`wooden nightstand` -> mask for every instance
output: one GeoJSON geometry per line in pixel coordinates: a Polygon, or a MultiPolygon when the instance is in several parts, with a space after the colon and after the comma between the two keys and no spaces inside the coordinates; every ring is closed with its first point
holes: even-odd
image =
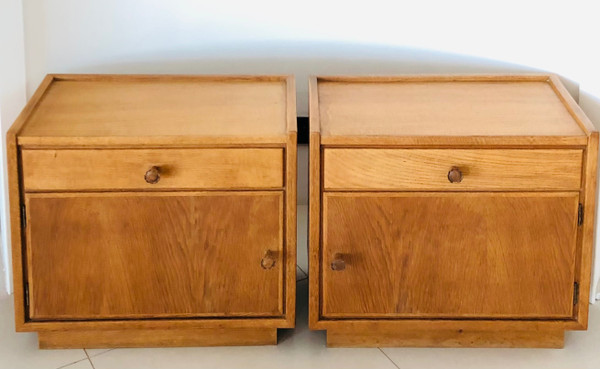
{"type": "Polygon", "coordinates": [[[46,78],[10,130],[7,136],[16,324],[17,331],[38,331],[41,348],[276,344],[278,328],[295,327],[296,228],[296,120],[294,78],[290,77],[70,75],[51,75],[46,78]]]}
{"type": "Polygon", "coordinates": [[[565,329],[587,329],[591,260],[593,243],[598,145],[598,133],[555,75],[508,76],[317,77],[310,80],[310,273],[309,322],[312,329],[327,330],[328,346],[422,346],[563,347],[565,329]]]}

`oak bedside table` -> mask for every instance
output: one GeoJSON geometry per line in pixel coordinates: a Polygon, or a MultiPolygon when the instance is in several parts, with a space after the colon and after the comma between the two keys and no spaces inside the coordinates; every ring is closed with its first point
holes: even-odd
{"type": "Polygon", "coordinates": [[[327,330],[328,346],[465,346],[502,347],[563,347],[565,330],[587,329],[592,247],[593,243],[598,141],[598,133],[556,76],[548,75],[503,76],[317,77],[310,80],[310,239],[309,253],[310,269],[309,324],[312,329],[327,330]]]}
{"type": "Polygon", "coordinates": [[[277,344],[277,328],[295,327],[296,221],[296,119],[294,78],[290,77],[72,75],[48,75],[10,130],[7,136],[16,322],[16,331],[37,331],[41,348],[231,345],[277,344]]]}

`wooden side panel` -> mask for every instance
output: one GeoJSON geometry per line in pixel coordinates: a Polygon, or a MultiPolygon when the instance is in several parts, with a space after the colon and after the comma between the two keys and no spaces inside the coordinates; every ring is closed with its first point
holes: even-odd
{"type": "Polygon", "coordinates": [[[286,198],[285,229],[285,260],[286,264],[285,269],[285,274],[282,278],[282,283],[285,283],[285,313],[287,321],[287,327],[294,327],[296,314],[296,276],[297,254],[297,133],[293,131],[288,134],[288,141],[286,147],[286,185],[285,194],[286,198]]]}
{"type": "Polygon", "coordinates": [[[308,237],[309,285],[309,325],[311,329],[318,329],[318,324],[320,317],[321,297],[320,274],[321,262],[320,258],[321,250],[321,189],[320,182],[321,172],[319,134],[318,132],[310,132],[309,160],[309,202],[308,227],[309,233],[308,237]]]}
{"type": "Polygon", "coordinates": [[[32,320],[43,320],[192,317],[278,316],[283,314],[283,295],[281,279],[283,254],[283,192],[261,193],[228,193],[86,194],[26,194],[28,216],[27,233],[30,297],[30,316],[32,320]],[[261,264],[268,252],[275,265],[266,269],[261,264]]]}
{"type": "Polygon", "coordinates": [[[567,150],[483,149],[330,149],[324,149],[324,190],[388,190],[407,191],[430,190],[457,191],[488,190],[578,190],[581,185],[582,150],[576,149],[567,150]],[[447,175],[452,168],[457,168],[463,174],[460,183],[451,183],[447,175]]]}
{"type": "Polygon", "coordinates": [[[598,150],[599,140],[599,135],[597,131],[593,131],[588,138],[588,145],[585,156],[583,175],[582,201],[583,209],[583,223],[579,230],[579,235],[578,239],[580,246],[577,254],[576,267],[579,286],[579,299],[576,309],[576,316],[577,320],[580,324],[580,329],[586,329],[588,324],[589,303],[592,267],[592,262],[594,246],[594,236],[596,225],[596,207],[597,185],[598,150]]]}
{"type": "Polygon", "coordinates": [[[323,194],[323,296],[322,315],[326,318],[407,317],[464,318],[571,318],[573,309],[574,261],[577,227],[578,192],[549,194],[535,193],[482,193],[460,194],[437,193],[395,194],[323,194]],[[345,263],[345,270],[332,270],[332,262],[340,257],[345,263]]]}
{"type": "Polygon", "coordinates": [[[21,184],[19,158],[19,152],[17,142],[17,137],[29,117],[34,110],[53,80],[53,76],[46,76],[42,82],[8,131],[6,137],[6,145],[9,205],[12,264],[15,316],[15,327],[17,331],[21,331],[25,330],[26,313],[25,312],[25,300],[24,261],[21,220],[21,184]]]}
{"type": "Polygon", "coordinates": [[[235,189],[258,188],[283,188],[283,149],[219,148],[208,149],[154,149],[52,150],[22,150],[24,187],[26,191],[53,191],[171,189],[205,189],[218,188],[235,189]],[[153,167],[157,167],[160,173],[159,182],[151,184],[145,181],[145,173],[153,167]]]}

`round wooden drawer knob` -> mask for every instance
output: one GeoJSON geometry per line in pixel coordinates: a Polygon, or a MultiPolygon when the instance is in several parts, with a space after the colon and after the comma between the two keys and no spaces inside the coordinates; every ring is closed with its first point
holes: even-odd
{"type": "Polygon", "coordinates": [[[331,263],[331,269],[334,271],[340,271],[344,270],[346,266],[345,262],[342,258],[342,255],[340,254],[335,254],[332,262],[331,263]]]}
{"type": "Polygon", "coordinates": [[[264,269],[270,269],[274,267],[276,262],[275,258],[272,252],[271,251],[267,251],[263,257],[261,261],[261,267],[264,269]]]}
{"type": "Polygon", "coordinates": [[[461,171],[458,167],[452,167],[448,173],[448,180],[452,183],[459,183],[462,181],[463,177],[463,175],[461,171]]]}
{"type": "Polygon", "coordinates": [[[145,181],[150,184],[156,184],[160,179],[160,172],[158,167],[154,166],[153,166],[145,173],[144,177],[145,181]]]}

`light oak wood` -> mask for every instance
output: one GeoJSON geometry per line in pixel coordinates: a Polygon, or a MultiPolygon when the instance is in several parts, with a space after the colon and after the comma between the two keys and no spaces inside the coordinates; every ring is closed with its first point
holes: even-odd
{"type": "MultiPolygon", "coordinates": [[[[297,244],[297,133],[296,120],[294,119],[292,130],[288,135],[288,141],[286,147],[285,178],[285,243],[283,260],[285,260],[284,273],[284,280],[285,286],[284,293],[286,324],[287,327],[295,327],[296,298],[297,244]]],[[[293,97],[294,102],[296,97],[293,97]]]]}
{"type": "Polygon", "coordinates": [[[12,256],[13,288],[15,316],[15,326],[17,331],[24,329],[26,321],[25,302],[26,290],[25,292],[26,281],[25,281],[27,270],[24,264],[23,249],[23,243],[21,215],[21,185],[17,138],[17,134],[22,128],[33,111],[52,82],[53,78],[47,75],[42,82],[8,131],[6,136],[7,150],[7,164],[10,223],[11,234],[10,235],[12,256]]]}
{"type": "Polygon", "coordinates": [[[577,249],[576,264],[577,277],[579,285],[579,301],[576,307],[576,314],[577,320],[583,329],[587,329],[589,306],[588,302],[590,293],[592,260],[593,256],[596,221],[597,174],[598,160],[599,135],[597,131],[593,131],[588,138],[589,141],[585,156],[584,163],[583,186],[581,192],[583,199],[583,223],[579,230],[578,245],[581,244],[581,247],[577,249]]]}
{"type": "MultiPolygon", "coordinates": [[[[320,275],[321,261],[321,177],[320,141],[319,143],[320,135],[318,132],[311,132],[309,140],[309,191],[308,234],[309,287],[309,327],[316,330],[320,319],[321,279],[320,275]]],[[[311,114],[311,126],[313,117],[311,114]]]]}
{"type": "Polygon", "coordinates": [[[143,79],[121,78],[105,78],[99,76],[92,80],[84,79],[54,80],[21,132],[21,137],[43,137],[182,136],[285,136],[287,132],[287,87],[285,77],[278,80],[245,80],[225,78],[217,79],[153,77],[143,79]]]}
{"type": "Polygon", "coordinates": [[[324,150],[324,190],[387,190],[404,191],[431,190],[458,191],[487,190],[578,190],[581,185],[582,150],[504,150],[482,149],[478,150],[458,149],[345,149],[333,148],[324,150]],[[450,182],[448,175],[454,166],[462,172],[463,177],[459,184],[450,182]]]}
{"type": "Polygon", "coordinates": [[[335,82],[323,81],[318,84],[319,112],[322,136],[358,135],[421,136],[435,135],[460,136],[486,135],[501,136],[586,136],[547,81],[407,81],[341,81],[335,82]]]}
{"type": "Polygon", "coordinates": [[[328,193],[323,196],[322,286],[322,317],[327,318],[414,317],[455,318],[571,318],[573,306],[574,255],[577,225],[578,192],[566,193],[422,193],[366,194],[328,193]],[[329,265],[339,258],[342,254],[346,266],[344,270],[332,270],[329,265]]]}
{"type": "Polygon", "coordinates": [[[549,75],[549,82],[554,90],[565,106],[569,112],[575,119],[586,135],[590,135],[597,130],[589,118],[585,114],[581,108],[576,102],[570,94],[562,83],[557,75],[549,75]]]}
{"type": "MultiPolygon", "coordinates": [[[[17,331],[52,332],[74,347],[84,346],[69,333],[85,336],[85,347],[113,347],[125,342],[128,331],[180,330],[191,338],[171,341],[173,345],[245,344],[246,337],[273,344],[277,328],[292,328],[295,323],[295,284],[296,122],[294,81],[292,76],[178,76],[142,75],[48,75],[7,135],[15,286],[15,319],[17,331]],[[128,238],[125,242],[112,244],[101,252],[128,253],[133,258],[130,244],[158,253],[182,254],[186,246],[203,240],[189,238],[190,230],[201,225],[198,221],[216,216],[201,232],[230,241],[237,233],[225,228],[236,219],[251,229],[270,229],[218,251],[231,259],[207,259],[213,271],[206,280],[216,293],[214,298],[200,301],[205,307],[192,306],[194,297],[185,288],[172,291],[156,289],[169,284],[193,281],[188,259],[180,258],[178,266],[151,263],[149,274],[161,267],[168,273],[153,280],[143,280],[145,270],[138,273],[142,283],[151,285],[147,292],[161,296],[145,307],[141,304],[115,318],[98,320],[93,310],[85,320],[71,320],[67,317],[31,320],[44,298],[33,296],[40,284],[32,278],[37,269],[31,267],[37,250],[51,251],[36,242],[27,253],[23,225],[38,222],[45,217],[24,204],[31,198],[41,201],[63,201],[69,204],[47,212],[80,207],[82,215],[69,214],[72,221],[55,226],[55,241],[79,234],[84,241],[80,245],[97,245],[103,237],[89,241],[80,229],[99,230],[87,222],[94,216],[93,212],[109,202],[145,204],[159,198],[161,205],[125,207],[106,223],[122,227],[113,237],[128,238]],[[121,177],[134,176],[142,185],[115,185],[114,173],[89,170],[99,163],[118,169],[131,158],[147,153],[146,159],[165,159],[164,153],[179,154],[172,167],[153,164],[131,167],[120,173],[121,177]],[[39,189],[24,191],[23,162],[39,165],[39,160],[26,160],[33,151],[39,154],[48,151],[49,166],[36,169],[34,175],[46,174],[47,178],[36,180],[39,189]],[[218,210],[199,218],[197,202],[189,198],[220,196],[232,206],[217,206],[218,210]],[[245,289],[259,274],[252,270],[245,280],[249,265],[237,266],[239,259],[252,260],[262,273],[269,273],[269,280],[257,287],[245,289]],[[127,234],[127,223],[137,218],[157,227],[137,228],[137,237],[127,234]],[[181,212],[156,214],[157,209],[175,209],[184,206],[192,216],[186,222],[181,212]],[[266,251],[253,242],[257,240],[276,240],[278,247],[266,251]],[[75,154],[58,169],[54,157],[71,152],[75,154]],[[235,202],[238,195],[269,199],[252,202],[235,202]],[[270,268],[262,269],[261,262],[266,253],[275,261],[270,268]],[[155,237],[164,239],[163,248],[143,241],[155,237]],[[235,286],[221,273],[238,274],[235,286]],[[145,314],[162,303],[166,308],[156,314],[145,314]],[[215,331],[209,334],[188,333],[189,329],[215,331]],[[72,179],[75,168],[85,173],[80,177],[72,179]],[[88,206],[81,204],[91,198],[99,199],[88,206]],[[21,223],[21,205],[28,219],[21,223]],[[79,154],[98,152],[94,159],[79,154]],[[107,161],[105,154],[122,154],[107,161]],[[228,208],[240,211],[218,215],[228,208]],[[97,336],[97,331],[118,331],[97,336]],[[243,256],[256,250],[256,258],[243,256]],[[219,330],[226,330],[216,338],[210,339],[219,330]],[[176,313],[192,308],[196,313],[176,313]],[[248,192],[254,189],[270,190],[266,192],[248,192]],[[198,189],[212,190],[208,192],[191,192],[198,189]],[[239,248],[249,242],[256,246],[239,248]],[[91,184],[82,186],[82,177],[91,184]],[[188,301],[177,298],[188,295],[188,301]],[[272,208],[274,197],[278,206],[272,208]],[[29,307],[25,296],[29,292],[29,307]]],[[[118,288],[128,290],[120,297],[122,302],[141,292],[138,287],[124,284],[118,288]]],[[[118,300],[108,297],[104,312],[116,307],[110,303],[118,300]]],[[[100,292],[76,291],[85,298],[100,292]]],[[[116,281],[103,275],[93,282],[116,281]]],[[[201,256],[203,247],[189,250],[201,256]]],[[[57,315],[68,316],[68,311],[54,311],[57,315]]],[[[139,345],[154,345],[150,338],[139,345]]],[[[106,266],[107,260],[93,260],[106,266]]],[[[107,213],[118,211],[111,206],[107,213]]],[[[56,219],[44,219],[50,224],[56,219]]],[[[78,269],[73,261],[69,266],[78,269]]]]}
{"type": "Polygon", "coordinates": [[[594,234],[598,133],[555,75],[487,75],[314,77],[309,81],[311,132],[310,149],[309,328],[328,330],[328,345],[336,346],[562,347],[564,329],[587,329],[592,242],[594,234]],[[476,164],[498,169],[496,173],[466,170],[452,160],[467,151],[476,164]],[[558,162],[538,154],[542,153],[559,160],[570,157],[566,172],[555,166],[558,162]],[[469,178],[482,182],[460,191],[453,189],[469,183],[469,178]],[[414,269],[415,261],[427,259],[427,267],[414,269]],[[501,280],[518,286],[510,292],[501,280]],[[424,272],[412,279],[410,272],[418,269],[424,272]],[[350,274],[353,270],[362,276],[353,280],[350,274]],[[449,177],[452,167],[461,171],[449,177]],[[484,301],[473,301],[489,292],[484,301]],[[581,203],[582,223],[577,213],[581,203]],[[490,268],[489,263],[507,268],[490,268]],[[419,238],[433,242],[412,242],[419,238]],[[520,171],[522,178],[510,177],[520,171]],[[427,160],[415,155],[423,152],[427,160]],[[436,175],[422,180],[430,172],[436,175]]]}
{"type": "Polygon", "coordinates": [[[282,275],[283,198],[281,193],[232,193],[217,193],[119,194],[27,195],[27,252],[29,259],[30,316],[32,320],[97,319],[218,316],[277,316],[283,314],[282,275]],[[274,266],[263,269],[261,260],[268,251],[272,256],[274,266]]]}
{"type": "Polygon", "coordinates": [[[67,191],[90,190],[146,190],[169,189],[256,189],[261,188],[274,189],[283,188],[284,164],[283,149],[219,148],[205,149],[137,149],[71,150],[67,149],[53,150],[22,150],[23,179],[25,191],[67,191]],[[145,174],[153,167],[157,167],[160,173],[160,180],[155,183],[148,183],[145,179],[145,174]]]}
{"type": "Polygon", "coordinates": [[[141,347],[170,347],[193,346],[220,346],[243,345],[255,346],[260,345],[272,345],[277,343],[277,329],[261,329],[229,328],[225,329],[215,328],[207,328],[203,329],[167,329],[88,331],[57,331],[39,332],[39,348],[46,349],[93,348],[126,347],[136,348],[141,347]]]}
{"type": "Polygon", "coordinates": [[[325,147],[360,147],[373,146],[377,147],[414,148],[488,148],[492,147],[511,148],[584,148],[587,144],[587,136],[432,136],[374,136],[322,136],[320,142],[325,147]]]}
{"type": "Polygon", "coordinates": [[[327,334],[327,347],[450,347],[454,348],[467,347],[506,348],[522,347],[533,348],[564,348],[564,331],[479,331],[445,330],[429,331],[431,330],[395,331],[388,330],[380,331],[360,331],[362,332],[329,330],[327,334]]]}

